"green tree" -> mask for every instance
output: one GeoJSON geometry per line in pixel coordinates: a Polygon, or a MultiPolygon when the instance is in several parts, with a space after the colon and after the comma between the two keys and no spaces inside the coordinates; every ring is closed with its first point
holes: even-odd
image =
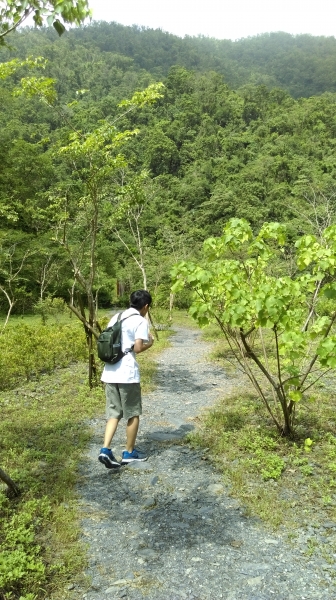
{"type": "MultiPolygon", "coordinates": [[[[93,345],[93,339],[98,337],[100,330],[97,318],[95,295],[95,288],[97,284],[97,269],[98,237],[103,224],[104,217],[110,208],[110,191],[116,172],[127,167],[127,160],[119,150],[130,138],[137,134],[137,130],[119,132],[115,125],[104,120],[99,127],[88,133],[75,129],[70,133],[68,143],[59,148],[58,155],[66,160],[71,171],[71,178],[56,193],[53,205],[58,229],[58,240],[68,257],[74,277],[69,307],[84,325],[89,351],[89,381],[91,387],[96,374],[93,345]],[[85,296],[88,313],[87,317],[80,294],[75,295],[76,285],[85,296]]],[[[122,101],[120,105],[125,114],[135,109],[154,102],[160,97],[162,84],[153,84],[143,91],[135,93],[131,99],[122,101]]],[[[52,106],[53,82],[47,81],[51,88],[45,88],[43,79],[33,81],[29,80],[23,82],[23,89],[29,94],[37,94],[52,106]]]]}
{"type": "Polygon", "coordinates": [[[242,370],[247,374],[266,407],[280,433],[287,436],[293,432],[295,408],[298,402],[303,402],[307,391],[330,370],[336,367],[336,336],[334,330],[336,312],[333,307],[326,307],[326,300],[336,298],[336,224],[326,228],[320,239],[312,235],[303,236],[295,243],[297,270],[293,276],[281,274],[281,256],[285,251],[284,227],[277,223],[265,223],[258,234],[254,236],[250,226],[245,220],[231,219],[225,227],[221,238],[208,238],[204,243],[204,260],[202,264],[187,262],[180,263],[173,269],[174,293],[186,286],[195,292],[190,312],[202,327],[213,321],[218,324],[242,370]],[[256,345],[256,337],[260,338],[260,353],[256,345]],[[267,336],[267,350],[263,335],[267,336]]]}
{"type": "MultiPolygon", "coordinates": [[[[73,102],[64,109],[58,106],[55,82],[51,77],[39,77],[29,76],[21,79],[20,88],[16,90],[16,94],[29,98],[38,98],[54,112],[64,123],[64,133],[58,147],[54,152],[55,157],[63,166],[65,177],[45,195],[50,198],[49,206],[43,211],[45,216],[49,214],[50,222],[56,223],[57,239],[63,249],[73,273],[74,279],[71,290],[69,307],[83,323],[89,347],[89,380],[91,386],[95,375],[95,368],[93,346],[93,337],[98,337],[100,328],[97,320],[95,294],[98,278],[97,264],[98,256],[98,240],[104,216],[108,213],[106,206],[110,205],[111,191],[116,173],[127,166],[127,160],[119,150],[127,141],[138,133],[137,129],[118,131],[115,123],[136,109],[153,103],[162,96],[161,90],[162,84],[152,84],[143,92],[135,92],[130,100],[123,100],[119,105],[123,112],[111,122],[105,119],[100,120],[99,126],[88,131],[78,128],[74,116],[80,102],[73,102]],[[84,294],[88,311],[87,318],[81,294],[84,294]]],[[[26,64],[30,67],[45,66],[43,59],[21,61],[15,60],[1,65],[0,74],[4,78],[14,74],[26,64]]],[[[46,279],[42,268],[42,281],[46,279]]]]}

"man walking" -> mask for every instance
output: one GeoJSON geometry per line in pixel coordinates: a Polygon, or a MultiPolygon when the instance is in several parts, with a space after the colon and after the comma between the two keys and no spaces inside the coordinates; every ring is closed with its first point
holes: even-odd
{"type": "MultiPolygon", "coordinates": [[[[145,290],[137,290],[130,295],[130,308],[124,311],[121,316],[122,326],[122,350],[125,354],[120,361],[114,364],[106,363],[103,372],[101,380],[106,384],[106,415],[107,421],[103,448],[101,448],[98,460],[108,468],[116,468],[121,465],[115,458],[110,448],[111,443],[120,420],[123,416],[127,420],[126,433],[126,448],[122,453],[122,465],[135,461],[147,461],[147,456],[135,448],[135,443],[139,426],[139,417],[142,413],[142,409],[139,366],[134,355],[149,349],[153,345],[154,340],[148,329],[148,323],[145,318],[152,301],[151,295],[145,290]]],[[[118,315],[114,315],[107,326],[113,325],[117,320],[118,315]]]]}

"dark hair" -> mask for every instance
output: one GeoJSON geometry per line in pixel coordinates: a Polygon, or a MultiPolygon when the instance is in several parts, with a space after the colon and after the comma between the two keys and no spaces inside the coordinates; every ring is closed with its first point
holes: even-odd
{"type": "Polygon", "coordinates": [[[150,306],[152,302],[152,298],[149,292],[145,290],[137,290],[133,292],[132,293],[130,297],[130,307],[135,309],[140,310],[147,304],[150,306]]]}

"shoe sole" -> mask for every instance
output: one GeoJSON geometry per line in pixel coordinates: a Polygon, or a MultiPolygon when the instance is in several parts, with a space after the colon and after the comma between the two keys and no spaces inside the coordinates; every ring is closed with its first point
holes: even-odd
{"type": "Polygon", "coordinates": [[[100,455],[99,455],[98,459],[105,467],[109,469],[113,468],[117,468],[121,466],[119,462],[111,460],[107,455],[103,454],[102,454],[100,455]]]}
{"type": "Polygon", "coordinates": [[[126,465],[132,462],[143,462],[147,461],[148,457],[140,459],[138,458],[126,459],[122,459],[121,464],[122,465],[126,465]]]}

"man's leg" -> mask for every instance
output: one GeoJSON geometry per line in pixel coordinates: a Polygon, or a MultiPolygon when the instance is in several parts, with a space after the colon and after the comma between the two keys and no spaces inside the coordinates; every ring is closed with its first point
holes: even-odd
{"type": "Polygon", "coordinates": [[[122,460],[121,464],[124,465],[134,461],[142,461],[147,460],[147,456],[142,452],[135,450],[135,443],[139,426],[139,417],[142,413],[141,388],[139,383],[132,383],[128,384],[119,384],[119,386],[122,402],[124,418],[127,418],[126,437],[126,449],[122,454],[122,460]]]}
{"type": "Polygon", "coordinates": [[[117,428],[119,421],[119,419],[115,418],[110,418],[107,422],[105,431],[104,442],[104,446],[105,448],[109,448],[112,440],[117,428]]]}
{"type": "Polygon", "coordinates": [[[122,408],[118,384],[106,384],[105,388],[106,398],[106,416],[107,420],[104,439],[104,446],[101,448],[98,460],[108,468],[116,468],[120,466],[120,464],[115,458],[110,448],[110,445],[118,425],[119,421],[122,416],[122,408]]]}
{"type": "Polygon", "coordinates": [[[139,425],[139,416],[134,416],[129,419],[128,420],[126,430],[126,448],[127,452],[132,453],[134,449],[136,439],[138,431],[139,425]]]}

